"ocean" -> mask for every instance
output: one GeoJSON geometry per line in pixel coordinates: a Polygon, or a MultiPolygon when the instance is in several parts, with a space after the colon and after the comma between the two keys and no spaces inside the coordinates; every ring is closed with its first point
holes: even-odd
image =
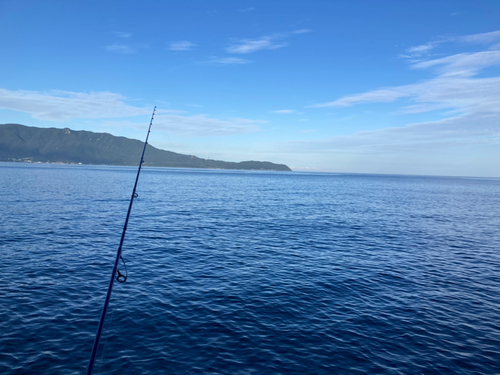
{"type": "MultiPolygon", "coordinates": [[[[93,374],[500,374],[500,179],[344,174],[144,168],[141,175],[123,250],[129,276],[126,283],[115,286],[93,374]]],[[[81,374],[86,370],[136,174],[135,167],[0,163],[0,374],[81,374]]]]}

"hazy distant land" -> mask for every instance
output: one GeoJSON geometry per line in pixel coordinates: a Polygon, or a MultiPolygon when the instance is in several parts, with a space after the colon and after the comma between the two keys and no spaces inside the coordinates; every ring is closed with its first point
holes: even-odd
{"type": "MultiPolygon", "coordinates": [[[[96,133],[88,131],[76,131],[68,129],[30,127],[17,124],[0,124],[0,161],[11,161],[88,164],[105,165],[137,165],[140,159],[144,142],[124,137],[117,137],[107,133],[96,133]]],[[[187,155],[158,149],[148,144],[145,155],[144,166],[169,167],[255,170],[292,171],[288,166],[265,161],[257,161],[229,162],[199,158],[193,155],[187,155]]]]}

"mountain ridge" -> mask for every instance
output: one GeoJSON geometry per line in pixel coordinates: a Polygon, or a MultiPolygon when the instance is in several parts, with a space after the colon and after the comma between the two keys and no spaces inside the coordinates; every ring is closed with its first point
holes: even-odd
{"type": "MultiPolygon", "coordinates": [[[[103,165],[137,165],[141,155],[144,143],[143,141],[112,135],[108,133],[97,133],[81,130],[72,130],[68,128],[40,128],[17,124],[0,124],[0,161],[19,161],[88,164],[103,165]]],[[[200,158],[193,155],[182,154],[156,148],[148,143],[144,159],[144,166],[191,168],[229,169],[252,170],[291,171],[288,166],[265,161],[254,161],[230,162],[200,158]]]]}

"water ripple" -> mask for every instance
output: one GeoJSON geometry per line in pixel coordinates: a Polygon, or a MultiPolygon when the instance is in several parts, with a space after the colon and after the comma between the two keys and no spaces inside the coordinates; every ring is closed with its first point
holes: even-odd
{"type": "MultiPolygon", "coordinates": [[[[500,208],[499,181],[478,179],[182,170],[149,167],[143,170],[124,248],[129,274],[127,283],[115,286],[94,373],[153,374],[296,374],[369,373],[402,374],[428,373],[485,374],[500,373],[500,252],[500,208]]],[[[86,369],[135,173],[135,168],[12,164],[0,163],[0,195],[3,204],[0,225],[0,374],[32,373],[79,374],[86,369]]]]}

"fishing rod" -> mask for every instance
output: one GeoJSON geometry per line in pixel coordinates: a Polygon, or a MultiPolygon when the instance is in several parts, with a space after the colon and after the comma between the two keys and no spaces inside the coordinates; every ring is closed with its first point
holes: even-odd
{"type": "Polygon", "coordinates": [[[99,324],[94,343],[87,371],[87,375],[91,375],[92,373],[96,358],[98,348],[110,300],[115,279],[122,284],[127,280],[128,274],[125,263],[122,257],[122,248],[134,199],[138,197],[136,190],[142,165],[144,160],[144,156],[149,136],[155,113],[156,107],[155,105],[152,115],[146,139],[144,143],[144,146],[134,185],[125,222],[122,233],[121,238],[109,284],[107,293],[99,324]],[[125,276],[118,269],[119,260],[121,259],[125,267],[125,276]]]}

